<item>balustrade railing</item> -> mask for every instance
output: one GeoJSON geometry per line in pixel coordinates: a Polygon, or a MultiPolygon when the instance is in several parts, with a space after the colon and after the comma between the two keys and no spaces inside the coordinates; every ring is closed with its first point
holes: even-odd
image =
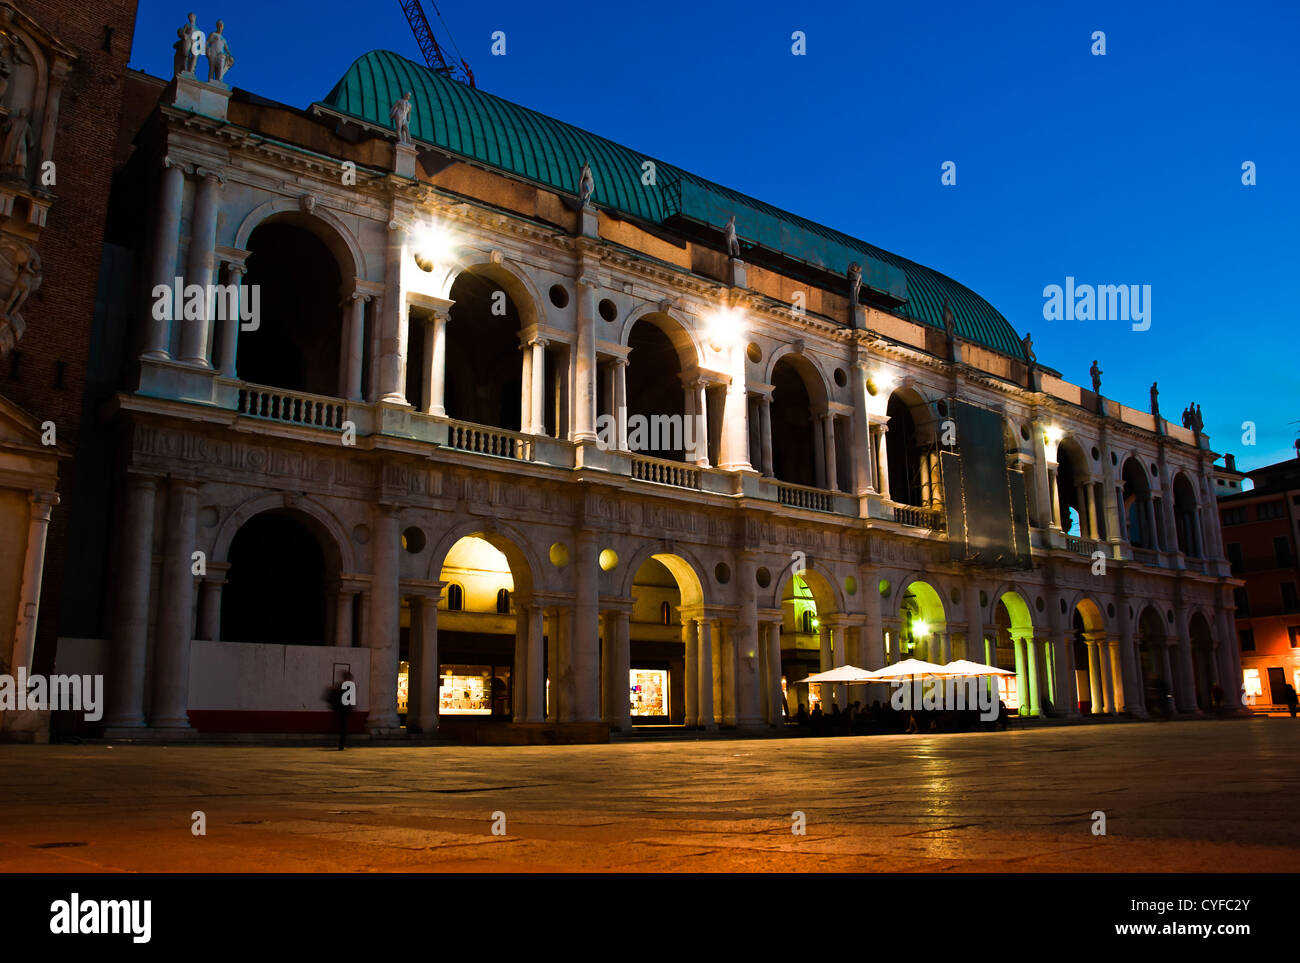
{"type": "Polygon", "coordinates": [[[529,436],[514,432],[462,422],[450,421],[448,425],[448,448],[523,461],[532,461],[532,442],[529,436]]]}
{"type": "Polygon", "coordinates": [[[927,528],[937,531],[944,531],[944,521],[942,513],[936,510],[913,506],[900,506],[894,506],[894,520],[898,523],[914,527],[927,528]]]}
{"type": "Polygon", "coordinates": [[[1066,545],[1068,550],[1077,554],[1086,556],[1090,556],[1097,550],[1098,542],[1094,540],[1085,538],[1066,535],[1066,545]]]}
{"type": "Polygon", "coordinates": [[[247,385],[239,389],[237,412],[242,415],[281,422],[335,430],[341,430],[345,420],[346,404],[339,399],[287,391],[275,388],[247,385]]]}
{"type": "Polygon", "coordinates": [[[634,455],[631,459],[631,474],[633,478],[643,481],[689,489],[698,489],[700,485],[700,468],[677,462],[634,455]]]}
{"type": "Polygon", "coordinates": [[[1142,564],[1154,566],[1158,566],[1160,557],[1158,552],[1134,546],[1132,549],[1134,560],[1142,564]]]}
{"type": "Polygon", "coordinates": [[[834,512],[834,493],[821,489],[805,486],[782,483],[778,483],[777,487],[779,503],[788,506],[824,512],[834,512]]]}

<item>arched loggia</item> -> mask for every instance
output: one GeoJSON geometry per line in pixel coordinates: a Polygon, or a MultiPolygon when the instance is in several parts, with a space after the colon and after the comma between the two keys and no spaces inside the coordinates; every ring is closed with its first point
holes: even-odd
{"type": "MultiPolygon", "coordinates": [[[[328,229],[306,214],[287,213],[272,215],[253,229],[248,241],[247,271],[241,296],[249,308],[257,304],[257,327],[239,332],[235,368],[243,381],[300,392],[333,396],[345,393],[339,378],[343,331],[343,299],[350,291],[354,279],[346,277],[333,250],[319,234],[328,229]]],[[[215,367],[226,367],[225,358],[214,358],[215,367]]],[[[218,356],[226,339],[216,339],[218,356]]]]}

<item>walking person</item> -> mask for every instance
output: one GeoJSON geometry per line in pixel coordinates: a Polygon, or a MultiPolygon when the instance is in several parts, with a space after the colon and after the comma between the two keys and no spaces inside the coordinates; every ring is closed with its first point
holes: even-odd
{"type": "Polygon", "coordinates": [[[351,712],[355,704],[355,683],[352,675],[349,671],[344,673],[341,679],[327,690],[325,701],[329,704],[335,715],[335,722],[338,732],[338,751],[344,751],[351,712]]]}
{"type": "Polygon", "coordinates": [[[1290,715],[1293,719],[1297,717],[1297,707],[1298,701],[1296,689],[1290,684],[1286,684],[1284,690],[1284,702],[1288,708],[1290,715]]]}

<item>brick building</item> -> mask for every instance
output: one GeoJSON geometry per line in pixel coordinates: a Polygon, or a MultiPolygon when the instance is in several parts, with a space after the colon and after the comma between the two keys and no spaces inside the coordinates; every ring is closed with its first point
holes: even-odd
{"type": "Polygon", "coordinates": [[[1252,489],[1222,496],[1218,503],[1226,552],[1234,576],[1246,583],[1235,590],[1236,618],[1246,695],[1252,697],[1257,711],[1277,711],[1283,708],[1283,689],[1288,683],[1300,690],[1300,486],[1300,457],[1244,473],[1254,483],[1252,489]]]}
{"type": "MultiPolygon", "coordinates": [[[[0,661],[9,673],[20,667],[48,673],[54,662],[60,604],[69,552],[75,555],[82,546],[66,537],[73,519],[88,509],[82,497],[87,487],[74,460],[85,436],[83,424],[96,403],[89,367],[96,307],[103,277],[101,266],[125,69],[130,51],[136,8],[135,0],[105,0],[93,4],[30,0],[0,3],[0,199],[0,454],[0,625],[9,635],[0,647],[0,661]]],[[[0,723],[13,737],[42,729],[41,719],[6,712],[0,723]]]]}

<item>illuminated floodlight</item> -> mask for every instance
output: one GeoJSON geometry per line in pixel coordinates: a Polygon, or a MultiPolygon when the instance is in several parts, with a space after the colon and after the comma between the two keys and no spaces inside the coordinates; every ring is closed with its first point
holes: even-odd
{"type": "Polygon", "coordinates": [[[419,223],[412,231],[411,244],[417,265],[424,271],[432,271],[436,265],[445,264],[453,260],[455,255],[455,241],[451,230],[444,224],[434,221],[419,223]]]}
{"type": "Polygon", "coordinates": [[[912,629],[914,638],[922,638],[928,635],[930,631],[930,627],[927,621],[919,619],[913,622],[912,629]]]}
{"type": "Polygon", "coordinates": [[[709,313],[705,318],[708,340],[714,351],[721,351],[737,343],[744,331],[743,316],[739,310],[727,307],[720,307],[709,313]]]}

